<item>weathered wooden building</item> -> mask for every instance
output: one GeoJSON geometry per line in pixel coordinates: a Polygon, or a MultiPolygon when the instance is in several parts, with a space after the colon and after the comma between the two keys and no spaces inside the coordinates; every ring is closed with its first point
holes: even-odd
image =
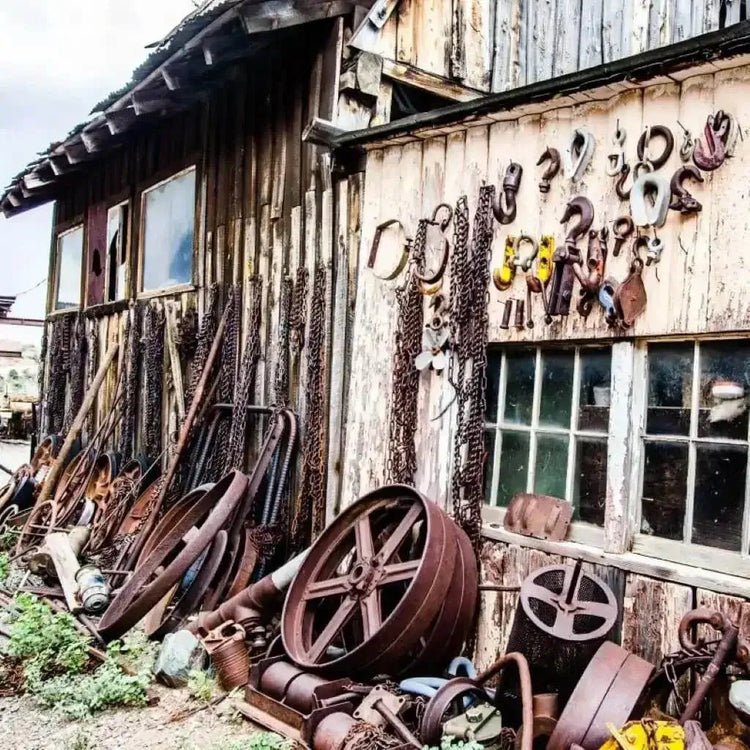
{"type": "MultiPolygon", "coordinates": [[[[625,130],[624,154],[634,165],[638,138],[647,126],[667,126],[678,143],[660,172],[670,175],[678,168],[683,125],[699,138],[709,114],[731,112],[743,135],[750,115],[750,31],[740,2],[693,4],[679,0],[613,4],[595,0],[481,3],[476,0],[375,2],[269,0],[219,3],[192,17],[167,38],[126,87],[98,106],[91,118],[12,181],[0,204],[7,216],[55,199],[48,308],[49,342],[57,320],[81,313],[101,352],[147,309],[165,309],[161,442],[166,445],[185,409],[181,383],[190,355],[181,350],[190,309],[205,312],[212,285],[242,301],[241,342],[258,334],[261,351],[255,390],[256,403],[288,402],[299,412],[305,432],[312,370],[325,386],[318,460],[327,474],[327,515],[386,480],[398,299],[404,273],[385,281],[368,266],[377,226],[396,218],[404,231],[383,230],[379,258],[388,263],[441,202],[453,206],[465,194],[473,218],[483,183],[500,186],[511,159],[524,168],[513,221],[493,226],[492,267],[501,268],[507,235],[550,236],[564,246],[563,212],[569,199],[582,194],[593,203],[596,230],[628,211],[607,171],[615,130],[625,130]],[[592,162],[575,180],[563,171],[542,194],[537,160],[548,146],[564,152],[578,127],[587,129],[595,143],[592,162]],[[261,293],[260,326],[251,311],[261,293]]],[[[700,213],[670,212],[664,226],[646,233],[663,241],[663,257],[643,270],[648,307],[625,332],[610,328],[597,302],[587,319],[574,312],[547,325],[536,297],[533,327],[503,327],[504,305],[527,296],[521,271],[503,293],[490,286],[482,570],[486,579],[513,586],[532,568],[559,559],[582,559],[608,579],[623,606],[618,634],[626,645],[654,660],[675,646],[678,617],[698,603],[714,602],[738,612],[746,596],[750,529],[747,409],[716,422],[711,386],[724,380],[750,388],[749,372],[746,193],[748,151],[739,139],[730,158],[691,190],[704,206],[700,213]],[[521,489],[570,499],[577,513],[567,542],[522,538],[503,529],[504,506],[521,489]]],[[[457,415],[448,374],[427,370],[419,376],[415,485],[433,499],[449,503],[457,415]]],[[[490,662],[506,642],[517,594],[483,593],[478,650],[481,663],[490,662]]],[[[606,276],[623,281],[632,261],[629,241],[615,258],[611,242],[606,276]]],[[[149,409],[137,410],[134,451],[145,443],[149,409]]],[[[154,380],[141,360],[139,398],[145,403],[154,380]]],[[[48,403],[42,426],[53,430],[48,403]]],[[[47,346],[48,373],[57,353],[47,346]]]]}

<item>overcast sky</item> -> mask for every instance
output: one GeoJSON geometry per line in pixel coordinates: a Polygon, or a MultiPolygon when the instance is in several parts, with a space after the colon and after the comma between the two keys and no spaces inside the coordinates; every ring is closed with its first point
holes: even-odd
{"type": "MultiPolygon", "coordinates": [[[[61,139],[73,126],[85,119],[91,108],[107,94],[129,80],[131,72],[148,54],[145,45],[159,40],[185,15],[193,9],[192,0],[0,0],[0,183],[2,187],[52,141],[61,139]]],[[[7,220],[0,217],[0,295],[13,295],[35,286],[47,276],[51,223],[50,204],[7,220]]],[[[13,311],[16,316],[44,317],[46,283],[32,291],[19,297],[13,311]]]]}

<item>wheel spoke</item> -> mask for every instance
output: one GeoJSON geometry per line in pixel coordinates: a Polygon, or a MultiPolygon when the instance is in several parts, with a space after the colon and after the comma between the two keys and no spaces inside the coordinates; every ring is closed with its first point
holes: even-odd
{"type": "Polygon", "coordinates": [[[574,614],[600,617],[605,620],[612,616],[613,611],[613,607],[609,604],[597,602],[579,602],[579,610],[574,614]]]}
{"type": "Polygon", "coordinates": [[[339,632],[349,620],[355,608],[356,600],[347,598],[340,606],[308,651],[306,659],[311,662],[316,663],[324,653],[339,632]]]}
{"type": "Polygon", "coordinates": [[[356,545],[359,559],[371,560],[374,556],[374,546],[370,522],[369,515],[366,515],[357,520],[355,527],[356,541],[356,545]]]}
{"type": "Polygon", "coordinates": [[[392,563],[383,567],[384,574],[377,585],[381,585],[393,583],[401,581],[405,581],[413,579],[421,564],[421,560],[416,560],[397,563],[392,563]]]}
{"type": "Polygon", "coordinates": [[[409,510],[392,534],[385,542],[378,555],[382,563],[387,563],[399,548],[410,531],[418,519],[422,512],[422,507],[418,504],[414,504],[409,510]]]}
{"type": "Polygon", "coordinates": [[[380,629],[382,622],[378,592],[376,588],[366,596],[360,600],[360,608],[362,617],[364,638],[369,639],[380,629]]]}
{"type": "Polygon", "coordinates": [[[525,581],[523,587],[524,594],[531,598],[533,598],[547,603],[556,606],[561,596],[546,588],[531,581],[525,581]]]}
{"type": "Polygon", "coordinates": [[[553,627],[557,638],[567,639],[574,634],[574,623],[575,613],[558,610],[556,614],[556,619],[553,627]]]}
{"type": "Polygon", "coordinates": [[[304,596],[304,600],[311,600],[324,597],[331,595],[343,594],[347,592],[346,584],[349,579],[345,576],[315,582],[307,586],[304,596]]]}

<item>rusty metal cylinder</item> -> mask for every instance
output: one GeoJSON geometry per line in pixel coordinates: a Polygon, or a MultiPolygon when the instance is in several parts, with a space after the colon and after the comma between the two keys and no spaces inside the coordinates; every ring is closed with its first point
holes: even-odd
{"type": "Polygon", "coordinates": [[[525,317],[525,304],[524,300],[520,299],[516,299],[515,304],[515,327],[520,330],[524,329],[525,317]]]}
{"type": "Polygon", "coordinates": [[[352,728],[357,722],[352,717],[345,713],[341,712],[336,712],[330,714],[321,720],[314,733],[313,740],[313,750],[343,750],[347,736],[352,728]]]}
{"type": "Polygon", "coordinates": [[[244,630],[235,626],[235,630],[233,634],[213,642],[207,641],[206,645],[217,673],[217,677],[222,688],[228,692],[235,688],[244,686],[248,683],[250,667],[249,653],[244,641],[244,630]]]}
{"type": "Polygon", "coordinates": [[[503,314],[499,328],[505,330],[509,329],[512,309],[512,300],[508,299],[504,304],[503,314]]]}

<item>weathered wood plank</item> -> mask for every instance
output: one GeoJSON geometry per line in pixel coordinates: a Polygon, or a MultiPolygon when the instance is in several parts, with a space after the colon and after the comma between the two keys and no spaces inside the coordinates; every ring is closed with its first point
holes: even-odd
{"type": "Polygon", "coordinates": [[[604,62],[602,45],[603,9],[603,0],[581,0],[581,24],[578,63],[579,69],[596,66],[604,62]]]}
{"type": "Polygon", "coordinates": [[[496,92],[507,90],[516,86],[520,76],[519,46],[521,30],[520,26],[521,0],[497,0],[494,45],[494,51],[492,63],[492,74],[491,91],[496,92]]]}
{"type": "Polygon", "coordinates": [[[553,75],[557,76],[577,70],[578,61],[580,38],[581,10],[581,0],[558,0],[555,11],[553,75]]]}
{"type": "Polygon", "coordinates": [[[462,63],[462,70],[459,76],[466,85],[484,91],[489,91],[491,86],[492,61],[494,50],[495,5],[481,0],[455,0],[454,23],[458,23],[458,42],[460,49],[453,48],[452,54],[454,58],[458,55],[462,63]]]}

